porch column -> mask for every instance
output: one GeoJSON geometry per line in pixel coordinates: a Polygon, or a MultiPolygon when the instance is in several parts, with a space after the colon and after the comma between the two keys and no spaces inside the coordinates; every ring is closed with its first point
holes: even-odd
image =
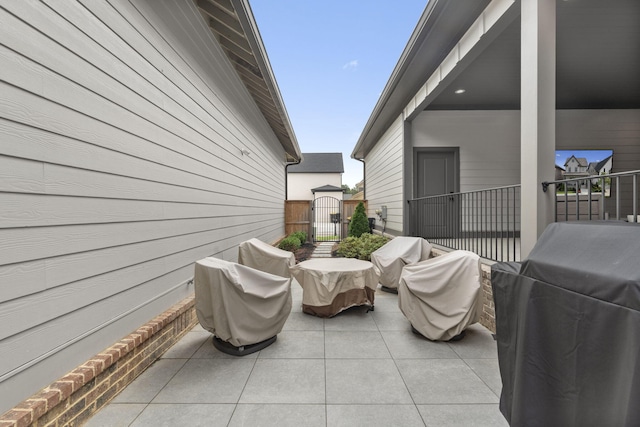
{"type": "Polygon", "coordinates": [[[521,258],[525,258],[530,252],[540,235],[553,218],[553,204],[554,198],[551,192],[542,193],[541,182],[554,180],[555,142],[556,84],[555,80],[556,66],[556,0],[521,0],[521,193],[521,258]]]}

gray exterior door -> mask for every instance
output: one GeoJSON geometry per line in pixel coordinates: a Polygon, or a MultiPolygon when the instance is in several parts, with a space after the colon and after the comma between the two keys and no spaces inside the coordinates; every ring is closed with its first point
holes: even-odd
{"type": "MultiPolygon", "coordinates": [[[[459,192],[459,171],[458,148],[447,148],[439,149],[417,148],[415,155],[415,180],[416,198],[444,195],[459,192]]],[[[419,207],[416,212],[419,217],[413,219],[417,227],[416,233],[424,238],[435,237],[453,237],[459,230],[460,215],[459,210],[460,203],[458,196],[427,198],[418,202],[419,207]]]]}

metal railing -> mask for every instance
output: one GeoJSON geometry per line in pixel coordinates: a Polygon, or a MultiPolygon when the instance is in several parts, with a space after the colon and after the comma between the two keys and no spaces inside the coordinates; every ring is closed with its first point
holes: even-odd
{"type": "Polygon", "coordinates": [[[629,171],[604,175],[596,175],[546,182],[542,183],[543,192],[547,192],[549,186],[553,186],[556,197],[556,201],[554,209],[554,221],[595,220],[626,220],[632,222],[639,222],[638,211],[638,178],[640,174],[640,170],[629,171]]]}
{"type": "Polygon", "coordinates": [[[426,238],[431,243],[453,249],[469,250],[484,258],[497,261],[518,261],[520,257],[520,185],[514,185],[477,191],[453,193],[408,200],[409,208],[410,235],[426,238]]]}

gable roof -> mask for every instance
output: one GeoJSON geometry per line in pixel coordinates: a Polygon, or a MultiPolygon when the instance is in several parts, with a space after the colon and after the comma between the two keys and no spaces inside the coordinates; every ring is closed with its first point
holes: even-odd
{"type": "Polygon", "coordinates": [[[612,157],[612,155],[610,155],[595,165],[595,171],[599,173],[607,163],[612,157]]]}
{"type": "Polygon", "coordinates": [[[566,166],[572,158],[575,159],[579,166],[587,167],[588,165],[587,159],[583,157],[578,158],[573,155],[572,154],[566,161],[564,165],[566,166]]]}
{"type": "Polygon", "coordinates": [[[302,155],[303,159],[301,163],[292,165],[288,168],[288,173],[343,173],[344,171],[342,153],[303,153],[302,155]]]}

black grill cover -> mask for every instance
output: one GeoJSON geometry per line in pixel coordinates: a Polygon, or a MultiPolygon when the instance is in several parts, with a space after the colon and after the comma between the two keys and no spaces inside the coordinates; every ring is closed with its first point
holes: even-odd
{"type": "Polygon", "coordinates": [[[542,235],[529,256],[523,263],[499,263],[492,266],[492,284],[495,303],[499,364],[503,387],[499,408],[511,426],[640,426],[640,225],[608,222],[552,223],[542,235]]]}

